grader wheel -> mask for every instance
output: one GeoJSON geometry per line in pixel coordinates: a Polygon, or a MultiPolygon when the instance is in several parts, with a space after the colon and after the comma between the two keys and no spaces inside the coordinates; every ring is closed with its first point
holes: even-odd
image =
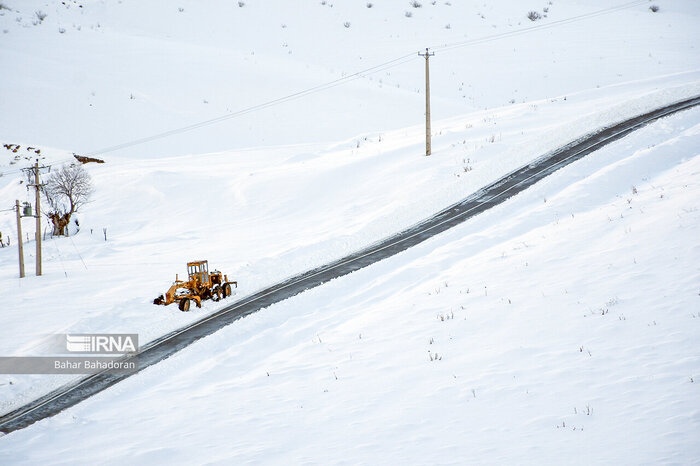
{"type": "Polygon", "coordinates": [[[229,283],[225,283],[223,286],[223,297],[225,298],[231,295],[231,287],[229,283]]]}
{"type": "Polygon", "coordinates": [[[212,290],[211,295],[211,299],[216,302],[220,300],[221,300],[223,292],[221,287],[217,285],[212,290]]]}
{"type": "Polygon", "coordinates": [[[186,312],[190,310],[190,300],[185,298],[186,299],[181,299],[179,302],[179,309],[184,312],[186,312]]]}

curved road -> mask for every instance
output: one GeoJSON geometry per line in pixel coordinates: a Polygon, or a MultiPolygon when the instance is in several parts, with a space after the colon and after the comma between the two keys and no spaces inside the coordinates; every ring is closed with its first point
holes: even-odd
{"type": "MultiPolygon", "coordinates": [[[[690,99],[666,106],[587,135],[539,158],[528,165],[514,171],[427,219],[392,236],[336,261],[297,275],[229,305],[209,316],[186,327],[166,335],[148,344],[137,353],[126,358],[136,360],[139,370],[153,365],[186,347],[199,339],[209,335],[239,319],[270,305],[394,255],[461,223],[517,194],[557,170],[658,119],[700,104],[700,95],[690,99]]],[[[86,377],[52,392],[5,415],[0,418],[0,432],[9,433],[56,414],[99,392],[131,375],[101,372],[86,377]]]]}

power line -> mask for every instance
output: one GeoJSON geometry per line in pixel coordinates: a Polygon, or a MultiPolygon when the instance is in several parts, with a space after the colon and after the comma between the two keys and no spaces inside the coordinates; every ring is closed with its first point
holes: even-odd
{"type": "MultiPolygon", "coordinates": [[[[107,153],[161,139],[197,129],[251,113],[294,100],[344,84],[360,78],[398,66],[415,59],[415,51],[366,69],[354,73],[322,84],[237,111],[186,126],[89,152],[85,155],[92,156],[107,153]]],[[[637,0],[601,10],[547,23],[516,30],[453,43],[430,47],[431,49],[445,52],[461,48],[525,34],[596,17],[647,3],[647,0],[637,0]]],[[[16,173],[21,170],[15,170],[8,172],[0,172],[0,175],[16,173]]],[[[63,161],[57,161],[56,163],[63,163],[63,161]]]]}
{"type": "MultiPolygon", "coordinates": [[[[223,121],[294,100],[344,84],[365,77],[366,75],[378,73],[404,64],[415,59],[415,55],[411,53],[337,79],[285,96],[224,115],[183,127],[157,134],[86,153],[87,156],[93,156],[114,151],[179,134],[223,121]]],[[[51,164],[58,164],[75,160],[73,157],[53,161],[51,164]]],[[[5,172],[0,172],[0,176],[22,172],[23,169],[16,169],[5,172]]]]}
{"type": "Polygon", "coordinates": [[[434,50],[439,50],[443,52],[453,50],[459,48],[493,41],[547,29],[604,15],[632,7],[648,3],[647,0],[638,0],[604,9],[576,16],[537,25],[516,30],[482,37],[449,44],[444,44],[440,46],[429,47],[434,50]]]}
{"type": "MultiPolygon", "coordinates": [[[[405,55],[338,79],[322,84],[282,97],[215,118],[172,130],[87,153],[88,157],[114,151],[179,134],[267,108],[301,98],[363,77],[367,75],[383,71],[408,62],[415,58],[415,52],[405,55]]],[[[637,0],[601,10],[514,31],[486,36],[479,38],[440,46],[430,47],[435,50],[440,50],[444,52],[464,47],[529,33],[599,16],[646,3],[648,0],[637,0]]]]}
{"type": "Polygon", "coordinates": [[[5,175],[18,173],[22,171],[24,169],[16,169],[14,170],[13,170],[5,172],[0,172],[0,177],[5,175]]]}
{"type": "Polygon", "coordinates": [[[183,127],[109,147],[87,153],[86,155],[91,156],[102,154],[163,138],[179,134],[240,116],[294,100],[361,78],[369,74],[373,74],[379,72],[401,65],[415,59],[414,52],[388,61],[341,78],[303,90],[298,92],[256,105],[231,113],[183,127]]]}

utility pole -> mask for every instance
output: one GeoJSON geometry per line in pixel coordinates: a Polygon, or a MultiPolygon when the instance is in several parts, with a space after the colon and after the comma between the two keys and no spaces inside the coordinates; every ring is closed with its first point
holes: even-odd
{"type": "Polygon", "coordinates": [[[43,166],[39,166],[38,160],[37,158],[35,164],[32,168],[26,169],[32,171],[34,176],[34,184],[29,185],[35,187],[35,207],[36,229],[35,233],[36,247],[36,276],[42,276],[42,261],[41,228],[41,221],[40,194],[42,183],[41,185],[39,175],[41,169],[48,168],[43,166]]]}
{"type": "Polygon", "coordinates": [[[36,233],[35,231],[36,239],[36,276],[42,276],[42,266],[41,223],[40,196],[40,192],[39,169],[38,160],[37,158],[34,168],[35,181],[36,207],[35,205],[36,211],[35,213],[36,217],[36,233]]]}
{"type": "Polygon", "coordinates": [[[25,276],[24,264],[23,245],[21,225],[20,207],[19,200],[16,200],[16,212],[18,240],[19,263],[20,273],[20,278],[24,278],[25,276]]]}
{"type": "Polygon", "coordinates": [[[435,55],[433,51],[432,54],[427,47],[424,54],[419,52],[419,56],[425,57],[425,70],[426,92],[426,156],[431,155],[431,133],[430,110],[430,95],[429,72],[429,57],[435,55]]]}

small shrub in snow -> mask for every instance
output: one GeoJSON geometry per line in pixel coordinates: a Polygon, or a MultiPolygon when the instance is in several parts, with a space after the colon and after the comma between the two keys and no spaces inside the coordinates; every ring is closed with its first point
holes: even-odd
{"type": "Polygon", "coordinates": [[[62,27],[59,27],[58,31],[60,34],[64,34],[66,31],[66,29],[62,27]]]}
{"type": "Polygon", "coordinates": [[[245,3],[241,1],[239,1],[238,4],[239,8],[240,6],[241,8],[245,6],[245,3]]]}
{"type": "Polygon", "coordinates": [[[421,8],[422,6],[423,5],[419,2],[415,0],[413,1],[411,1],[410,4],[413,8],[421,8]]]}
{"type": "Polygon", "coordinates": [[[184,8],[180,7],[179,6],[178,11],[182,13],[183,11],[184,13],[184,8]]]}
{"type": "Polygon", "coordinates": [[[46,17],[48,15],[40,10],[37,10],[35,13],[36,16],[39,21],[39,22],[43,22],[43,21],[46,17]]]}
{"type": "Polygon", "coordinates": [[[0,3],[0,11],[3,10],[10,10],[11,12],[11,9],[3,3],[0,3]]]}
{"type": "Polygon", "coordinates": [[[541,19],[541,15],[538,12],[534,11],[530,11],[526,17],[532,21],[536,21],[540,19],[541,19]]]}
{"type": "Polygon", "coordinates": [[[548,13],[549,9],[548,7],[544,7],[543,10],[544,13],[548,13]]]}
{"type": "Polygon", "coordinates": [[[368,8],[372,8],[373,6],[373,4],[371,3],[367,3],[366,6],[368,8]]]}
{"type": "Polygon", "coordinates": [[[653,5],[649,7],[649,10],[655,13],[656,12],[658,12],[660,8],[656,5],[653,5]]]}
{"type": "Polygon", "coordinates": [[[345,22],[344,25],[345,28],[349,28],[351,27],[351,23],[349,22],[345,22]]]}
{"type": "Polygon", "coordinates": [[[451,25],[448,23],[449,24],[445,25],[445,29],[451,29],[451,25]]]}
{"type": "Polygon", "coordinates": [[[411,13],[413,12],[407,11],[406,10],[405,15],[407,18],[411,18],[413,14],[411,13]]]}

